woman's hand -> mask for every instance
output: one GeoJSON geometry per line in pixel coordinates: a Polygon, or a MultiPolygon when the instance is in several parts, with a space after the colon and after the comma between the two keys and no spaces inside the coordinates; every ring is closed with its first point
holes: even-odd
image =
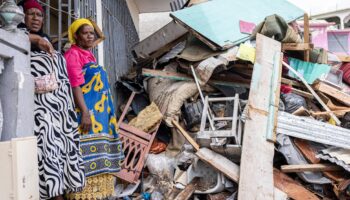
{"type": "Polygon", "coordinates": [[[81,120],[80,127],[83,133],[88,133],[90,131],[92,124],[91,118],[89,112],[83,112],[81,118],[81,120]]]}
{"type": "Polygon", "coordinates": [[[55,51],[51,43],[45,39],[41,37],[40,38],[37,45],[38,45],[38,47],[42,50],[46,52],[52,56],[53,58],[53,56],[55,52],[55,51]]]}
{"type": "Polygon", "coordinates": [[[38,35],[34,34],[29,34],[30,43],[38,46],[40,50],[47,52],[52,58],[55,52],[55,51],[52,45],[49,41],[38,35]]]}

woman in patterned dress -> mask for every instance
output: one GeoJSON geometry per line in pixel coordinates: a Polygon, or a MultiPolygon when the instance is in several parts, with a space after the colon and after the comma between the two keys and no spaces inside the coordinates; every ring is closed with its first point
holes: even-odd
{"type": "Polygon", "coordinates": [[[39,181],[40,199],[44,199],[63,200],[64,193],[81,191],[85,183],[84,168],[82,157],[79,150],[79,138],[77,118],[74,108],[72,94],[72,90],[68,78],[65,59],[60,53],[55,52],[42,30],[44,11],[40,4],[35,0],[28,0],[23,2],[23,8],[25,15],[25,26],[30,33],[29,37],[31,42],[31,73],[34,77],[38,77],[53,73],[56,78],[58,84],[58,88],[52,91],[35,95],[34,128],[34,133],[37,138],[38,148],[39,181]]]}
{"type": "Polygon", "coordinates": [[[65,54],[69,79],[73,88],[73,93],[78,112],[78,120],[80,124],[80,138],[85,170],[85,175],[87,178],[87,184],[83,191],[79,193],[74,193],[69,196],[70,199],[101,199],[109,197],[114,194],[114,178],[113,173],[119,172],[121,161],[124,157],[121,150],[121,142],[119,139],[117,131],[117,122],[114,111],[113,100],[110,92],[107,73],[103,67],[97,64],[94,56],[91,51],[95,40],[95,34],[93,26],[88,19],[78,19],[71,24],[68,33],[69,39],[72,46],[65,54]]]}

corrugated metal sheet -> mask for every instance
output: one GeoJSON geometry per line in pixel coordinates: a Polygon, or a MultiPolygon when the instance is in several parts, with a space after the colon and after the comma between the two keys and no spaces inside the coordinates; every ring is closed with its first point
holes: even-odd
{"type": "Polygon", "coordinates": [[[350,149],[350,130],[332,125],[327,123],[321,122],[310,118],[302,117],[295,116],[288,113],[283,112],[279,112],[278,114],[277,133],[288,135],[294,137],[312,141],[324,144],[345,148],[350,149]]]}
{"type": "Polygon", "coordinates": [[[348,171],[350,171],[350,149],[345,149],[336,147],[332,147],[321,151],[316,157],[325,160],[327,160],[340,166],[341,166],[348,171]]]}

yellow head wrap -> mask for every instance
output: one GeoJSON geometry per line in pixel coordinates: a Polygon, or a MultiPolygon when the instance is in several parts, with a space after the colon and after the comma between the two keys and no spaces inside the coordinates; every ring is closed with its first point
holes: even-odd
{"type": "Polygon", "coordinates": [[[76,42],[74,36],[74,35],[76,32],[81,26],[86,24],[91,26],[93,27],[92,23],[87,19],[85,18],[81,18],[76,20],[70,25],[70,26],[68,30],[68,37],[69,41],[71,44],[75,44],[76,42]]]}

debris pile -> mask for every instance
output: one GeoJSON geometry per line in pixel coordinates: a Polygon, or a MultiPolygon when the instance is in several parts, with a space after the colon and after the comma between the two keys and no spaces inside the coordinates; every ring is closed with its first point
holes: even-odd
{"type": "Polygon", "coordinates": [[[174,20],[135,46],[136,71],[117,84],[117,90],[126,101],[119,106],[122,113],[119,122],[119,130],[126,158],[123,164],[121,172],[116,175],[120,178],[115,197],[126,199],[206,199],[210,200],[221,199],[349,199],[350,145],[350,114],[349,65],[323,49],[315,49],[309,39],[308,16],[296,7],[284,0],[275,0],[273,5],[269,5],[267,0],[241,1],[217,0],[215,1],[191,1],[188,7],[170,14],[174,20]],[[305,17],[303,35],[295,20],[305,17]]]}

